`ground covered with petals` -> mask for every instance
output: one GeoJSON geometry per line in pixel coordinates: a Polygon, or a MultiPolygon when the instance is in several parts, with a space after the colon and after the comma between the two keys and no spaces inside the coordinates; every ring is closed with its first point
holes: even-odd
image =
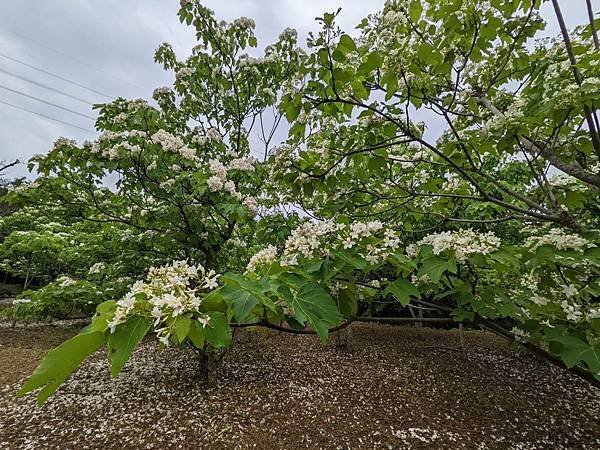
{"type": "Polygon", "coordinates": [[[315,337],[250,330],[236,333],[236,341],[218,369],[218,385],[210,388],[198,381],[198,364],[193,354],[173,348],[158,353],[153,339],[143,343],[118,379],[111,379],[105,353],[99,352],[78,371],[42,409],[37,407],[33,398],[15,399],[15,391],[45,352],[76,331],[53,327],[0,329],[0,448],[312,448],[528,448],[600,448],[600,392],[583,381],[515,349],[510,349],[494,336],[481,332],[466,332],[466,354],[461,353],[457,331],[353,324],[352,349],[323,348],[315,337]]]}

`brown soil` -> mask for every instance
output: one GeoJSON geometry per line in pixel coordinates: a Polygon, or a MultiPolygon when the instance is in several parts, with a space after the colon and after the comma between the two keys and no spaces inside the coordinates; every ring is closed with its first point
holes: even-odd
{"type": "Polygon", "coordinates": [[[237,333],[236,342],[219,367],[217,386],[209,388],[197,380],[197,362],[191,353],[172,348],[159,353],[151,340],[142,344],[119,378],[112,380],[102,351],[83,366],[43,408],[37,407],[33,398],[15,399],[18,386],[44,352],[74,332],[51,327],[11,329],[0,329],[0,448],[258,448],[262,449],[331,448],[478,448],[519,449],[600,448],[600,391],[569,374],[510,348],[494,336],[480,332],[466,332],[466,356],[458,350],[458,333],[453,331],[353,324],[353,349],[324,349],[314,337],[251,331],[237,333]]]}

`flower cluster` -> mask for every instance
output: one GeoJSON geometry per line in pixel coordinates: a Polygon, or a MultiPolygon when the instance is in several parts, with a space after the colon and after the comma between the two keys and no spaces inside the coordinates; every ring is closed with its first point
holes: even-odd
{"type": "Polygon", "coordinates": [[[252,157],[245,158],[237,158],[232,160],[229,164],[229,168],[234,170],[247,171],[249,172],[254,171],[255,167],[256,159],[252,157]]]}
{"type": "Polygon", "coordinates": [[[525,242],[525,246],[533,250],[534,250],[543,245],[551,245],[560,250],[566,250],[573,249],[577,250],[587,248],[591,244],[588,240],[577,235],[576,234],[566,233],[562,230],[557,228],[551,228],[545,235],[539,236],[530,236],[525,242]]]}
{"type": "Polygon", "coordinates": [[[254,197],[250,196],[246,196],[248,197],[245,197],[242,203],[248,210],[250,214],[251,217],[255,217],[258,213],[258,205],[257,201],[254,197]]]}
{"type": "Polygon", "coordinates": [[[88,274],[97,274],[104,270],[105,268],[105,263],[101,262],[97,262],[99,263],[95,263],[93,266],[92,265],[88,271],[88,274]]]}
{"type": "Polygon", "coordinates": [[[237,191],[234,181],[226,179],[230,169],[250,171],[254,169],[254,158],[248,158],[238,158],[231,161],[229,169],[221,161],[214,159],[209,162],[210,171],[213,175],[207,180],[208,189],[212,192],[218,192],[222,190],[226,191],[243,204],[249,211],[251,217],[258,215],[258,204],[255,198],[250,196],[245,197],[237,191]]]}
{"type": "Polygon", "coordinates": [[[412,244],[407,247],[406,252],[409,256],[414,257],[418,255],[421,246],[426,245],[430,245],[433,249],[433,253],[436,255],[448,250],[453,251],[457,261],[464,262],[472,255],[477,254],[487,255],[499,249],[501,241],[493,232],[483,233],[479,233],[471,229],[461,229],[456,231],[449,231],[431,234],[425,237],[415,244],[412,244]]]}
{"type": "Polygon", "coordinates": [[[177,261],[169,265],[150,269],[146,282],[140,281],[134,283],[130,290],[124,297],[117,301],[117,306],[113,317],[108,324],[110,331],[114,332],[119,325],[127,321],[130,316],[137,315],[145,316],[154,319],[154,329],[159,339],[164,345],[168,345],[171,334],[172,319],[185,314],[190,314],[205,327],[209,322],[209,317],[200,311],[202,300],[200,294],[204,291],[215,289],[218,285],[217,280],[218,276],[213,270],[207,271],[200,265],[196,266],[190,265],[185,261],[177,261]]]}
{"type": "Polygon", "coordinates": [[[575,303],[570,303],[566,300],[561,302],[561,308],[566,315],[567,320],[573,322],[579,322],[583,317],[583,312],[582,312],[579,304],[575,303]]]}
{"type": "Polygon", "coordinates": [[[65,275],[58,278],[56,281],[59,282],[61,287],[67,287],[72,285],[76,283],[76,281],[68,276],[65,275]]]}
{"type": "Polygon", "coordinates": [[[255,28],[255,24],[254,20],[246,17],[242,17],[235,19],[231,25],[235,28],[244,29],[253,29],[255,28]]]}
{"type": "MultiPolygon", "coordinates": [[[[309,221],[294,229],[287,240],[279,261],[282,266],[294,266],[299,264],[301,259],[309,260],[315,258],[327,257],[335,250],[345,251],[350,249],[370,264],[376,264],[382,262],[399,248],[400,240],[395,230],[384,228],[382,223],[378,221],[353,223],[348,225],[331,222],[317,222],[309,221]]],[[[269,246],[252,257],[247,267],[247,272],[255,272],[258,267],[267,266],[278,258],[277,248],[269,246]]]]}
{"type": "Polygon", "coordinates": [[[21,299],[17,299],[13,300],[12,305],[15,306],[22,304],[26,304],[31,303],[31,299],[29,298],[19,298],[21,299]]]}
{"type": "Polygon", "coordinates": [[[373,233],[378,231],[383,228],[383,224],[379,221],[374,221],[366,223],[359,222],[352,225],[351,224],[349,236],[345,239],[343,244],[344,248],[351,248],[355,245],[357,241],[364,237],[370,237],[373,233]]]}
{"type": "Polygon", "coordinates": [[[323,237],[340,230],[343,226],[332,222],[308,222],[295,229],[286,241],[281,265],[298,265],[298,255],[308,259],[313,258],[318,252],[321,257],[325,255],[329,252],[322,244],[321,240],[323,237]]]}
{"type": "Polygon", "coordinates": [[[276,246],[270,245],[264,249],[253,255],[246,267],[246,272],[255,272],[258,267],[268,266],[274,262],[278,256],[278,252],[276,246]]]}
{"type": "Polygon", "coordinates": [[[209,188],[212,192],[216,192],[222,190],[227,180],[228,169],[218,160],[211,160],[209,163],[210,170],[214,175],[208,179],[207,183],[209,188]]]}
{"type": "Polygon", "coordinates": [[[162,86],[154,89],[152,96],[155,100],[158,100],[161,96],[169,94],[172,92],[170,87],[166,86],[162,86]]]}
{"type": "Polygon", "coordinates": [[[75,140],[69,139],[64,137],[60,137],[54,142],[53,149],[58,149],[62,147],[72,147],[77,145],[75,140]]]}
{"type": "Polygon", "coordinates": [[[178,153],[185,158],[191,160],[197,160],[196,152],[192,149],[186,146],[181,138],[173,135],[165,130],[161,129],[155,133],[151,136],[153,143],[160,144],[165,151],[174,153],[178,153]]]}

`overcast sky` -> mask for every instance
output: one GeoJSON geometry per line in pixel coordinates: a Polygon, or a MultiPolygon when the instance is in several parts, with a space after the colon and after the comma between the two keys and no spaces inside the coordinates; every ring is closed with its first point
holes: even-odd
{"type": "MultiPolygon", "coordinates": [[[[18,158],[25,161],[34,154],[47,152],[57,137],[64,136],[80,141],[94,137],[94,121],[86,116],[95,116],[90,104],[106,101],[115,96],[150,98],[154,87],[171,84],[172,76],[153,62],[154,49],[162,42],[170,42],[179,57],[186,58],[195,42],[191,28],[179,23],[176,14],[180,4],[178,0],[14,0],[0,2],[0,161],[18,158]],[[4,102],[71,124],[66,125],[8,105],[4,102]],[[72,98],[47,89],[39,84],[68,93],[72,98]],[[58,105],[69,110],[60,109],[30,97],[58,105]],[[45,72],[49,72],[72,82],[59,79],[45,72]]],[[[256,33],[262,45],[274,41],[283,28],[292,27],[297,29],[302,41],[309,30],[317,30],[314,17],[342,6],[339,22],[344,29],[351,30],[364,16],[382,7],[384,0],[212,0],[203,2],[216,11],[218,17],[229,21],[240,16],[253,17],[256,22],[256,33]]],[[[586,20],[585,0],[562,0],[563,13],[570,27],[586,20]]],[[[550,5],[545,3],[542,13],[550,23],[546,35],[555,35],[558,31],[550,5]]],[[[8,177],[27,175],[26,166],[20,165],[7,172],[8,177]]],[[[600,0],[594,0],[594,10],[599,11],[600,0]]]]}

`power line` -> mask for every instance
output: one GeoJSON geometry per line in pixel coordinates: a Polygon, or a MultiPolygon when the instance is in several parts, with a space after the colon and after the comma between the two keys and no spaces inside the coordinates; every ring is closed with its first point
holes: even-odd
{"type": "Polygon", "coordinates": [[[58,108],[63,110],[95,121],[96,118],[62,106],[56,104],[45,100],[10,88],[2,85],[0,85],[0,89],[4,89],[13,93],[18,94],[45,104],[58,108]]]}
{"type": "Polygon", "coordinates": [[[89,101],[68,93],[39,82],[38,82],[0,68],[0,72],[19,79],[26,82],[65,96],[78,101],[87,105],[87,106],[91,106],[91,102],[89,101]]]}
{"type": "Polygon", "coordinates": [[[36,40],[23,35],[7,28],[0,27],[5,31],[14,35],[20,38],[28,41],[45,48],[57,54],[70,59],[79,64],[93,69],[97,71],[103,72],[112,78],[128,84],[133,87],[141,88],[141,86],[131,82],[122,77],[117,76],[113,73],[96,66],[72,56],[64,52],[51,47],[42,42],[36,40]]]}
{"type": "Polygon", "coordinates": [[[0,53],[0,56],[9,60],[25,66],[56,78],[87,90],[111,99],[116,98],[112,96],[77,82],[69,79],[57,74],[36,66],[27,63],[7,55],[0,53]]]}
{"type": "Polygon", "coordinates": [[[76,128],[87,132],[98,135],[99,133],[79,126],[68,122],[63,121],[29,109],[0,100],[0,104],[4,104],[17,109],[28,112],[35,115],[45,118],[52,121],[56,122],[76,128]]]}

